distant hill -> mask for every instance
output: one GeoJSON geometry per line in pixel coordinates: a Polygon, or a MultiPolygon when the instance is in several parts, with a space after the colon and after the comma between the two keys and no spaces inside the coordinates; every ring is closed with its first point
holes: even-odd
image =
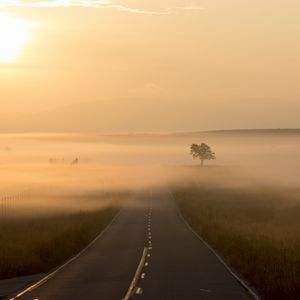
{"type": "Polygon", "coordinates": [[[256,135],[260,134],[261,135],[280,134],[300,134],[300,129],[296,128],[280,128],[276,129],[238,129],[222,130],[218,130],[206,131],[206,132],[218,134],[241,134],[245,135],[246,134],[251,135],[256,135]]]}
{"type": "Polygon", "coordinates": [[[286,128],[280,129],[236,129],[218,130],[200,131],[182,132],[178,132],[170,133],[171,135],[176,136],[195,136],[208,134],[209,135],[220,135],[224,136],[229,135],[233,136],[236,135],[251,136],[251,135],[255,136],[262,135],[260,136],[267,135],[300,135],[300,129],[294,128],[296,129],[284,129],[286,128]]]}
{"type": "MultiPolygon", "coordinates": [[[[124,100],[120,101],[101,101],[80,103],[62,107],[50,111],[46,111],[31,115],[27,115],[1,125],[1,132],[133,132],[175,131],[181,128],[185,129],[195,127],[195,120],[199,119],[198,113],[193,107],[187,105],[181,101],[165,101],[161,102],[153,101],[124,100]],[[178,128],[174,127],[176,123],[178,128]]],[[[201,119],[197,127],[202,128],[205,124],[205,120],[201,119]]]]}
{"type": "MultiPolygon", "coordinates": [[[[208,133],[208,131],[198,132],[192,132],[188,130],[191,128],[215,128],[216,124],[216,120],[208,113],[204,113],[198,110],[192,105],[188,105],[183,101],[158,101],[121,100],[119,101],[100,101],[79,103],[31,115],[26,115],[17,119],[9,121],[0,121],[0,132],[15,132],[49,132],[82,133],[86,132],[109,133],[164,132],[172,133],[178,135],[194,135],[208,133]]],[[[236,130],[218,130],[209,132],[215,134],[275,134],[281,133],[288,134],[300,134],[300,129],[248,129],[244,130],[238,129],[236,130]]]]}

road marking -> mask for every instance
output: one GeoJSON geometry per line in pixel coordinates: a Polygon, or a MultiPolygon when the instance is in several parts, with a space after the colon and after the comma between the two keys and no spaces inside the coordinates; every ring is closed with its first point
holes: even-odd
{"type": "Polygon", "coordinates": [[[213,292],[211,290],[203,289],[198,289],[203,292],[209,293],[213,292]]]}
{"type": "Polygon", "coordinates": [[[141,275],[142,270],[145,264],[146,257],[147,255],[148,249],[149,248],[145,247],[139,264],[134,277],[124,298],[122,299],[124,300],[128,300],[135,292],[137,293],[139,289],[142,291],[140,288],[137,288],[137,284],[139,279],[141,275]]]}
{"type": "Polygon", "coordinates": [[[136,294],[141,295],[143,292],[142,288],[137,288],[136,293],[136,294]]]}
{"type": "Polygon", "coordinates": [[[147,254],[147,257],[151,257],[151,254],[147,254]]]}
{"type": "Polygon", "coordinates": [[[91,247],[105,234],[118,217],[121,213],[123,210],[122,208],[115,216],[102,232],[91,242],[82,250],[76,255],[68,260],[63,264],[55,270],[34,284],[30,286],[13,297],[8,300],[14,300],[21,297],[29,292],[31,292],[39,287],[44,284],[57,274],[60,271],[72,262],[78,258],[91,247]]]}
{"type": "Polygon", "coordinates": [[[149,263],[147,262],[145,262],[145,267],[148,267],[149,263]]]}
{"type": "Polygon", "coordinates": [[[141,274],[141,279],[144,279],[146,274],[144,273],[141,274]]]}

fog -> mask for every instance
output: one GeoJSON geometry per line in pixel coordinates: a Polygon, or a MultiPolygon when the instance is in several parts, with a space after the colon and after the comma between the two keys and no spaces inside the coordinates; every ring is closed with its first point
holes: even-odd
{"type": "Polygon", "coordinates": [[[215,184],[235,187],[240,186],[251,186],[298,189],[300,172],[300,131],[229,131],[188,134],[151,134],[105,135],[87,134],[83,135],[57,134],[0,135],[0,159],[1,199],[7,199],[5,206],[27,213],[39,214],[45,211],[61,211],[84,210],[98,208],[115,201],[138,190],[154,188],[171,184],[176,185],[189,181],[206,184],[215,184]],[[189,144],[203,142],[209,144],[216,153],[217,159],[206,163],[205,167],[201,169],[198,161],[194,161],[189,154],[189,144]],[[78,157],[78,164],[73,163],[78,157]]]}

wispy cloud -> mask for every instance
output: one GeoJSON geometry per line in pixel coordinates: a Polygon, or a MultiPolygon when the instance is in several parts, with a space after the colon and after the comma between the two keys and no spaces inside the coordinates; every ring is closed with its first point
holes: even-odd
{"type": "Polygon", "coordinates": [[[173,8],[169,8],[165,10],[160,11],[152,10],[145,10],[137,8],[129,7],[115,2],[111,0],[0,0],[0,9],[12,7],[31,8],[48,8],[71,7],[99,8],[106,9],[115,9],[121,11],[132,13],[142,14],[149,15],[166,15],[170,14],[175,13],[179,10],[199,10],[203,9],[203,8],[194,4],[191,4],[180,7],[173,8]]]}
{"type": "Polygon", "coordinates": [[[149,15],[167,15],[172,13],[172,10],[160,11],[144,10],[135,8],[127,7],[122,5],[116,4],[112,4],[110,5],[105,5],[105,8],[109,8],[116,9],[120,11],[135,13],[149,15]]]}
{"type": "Polygon", "coordinates": [[[169,14],[169,11],[157,11],[145,10],[134,8],[128,7],[120,4],[116,4],[114,1],[108,0],[60,0],[38,1],[32,1],[10,0],[0,0],[0,8],[16,7],[27,8],[47,8],[70,7],[76,7],[95,8],[99,8],[114,9],[127,12],[135,13],[152,15],[157,14],[169,14]]]}
{"type": "Polygon", "coordinates": [[[43,7],[47,8],[64,7],[70,7],[74,6],[85,7],[100,8],[104,8],[105,6],[113,4],[113,2],[109,0],[60,0],[38,1],[31,1],[11,0],[0,0],[0,8],[9,7],[43,7]]]}

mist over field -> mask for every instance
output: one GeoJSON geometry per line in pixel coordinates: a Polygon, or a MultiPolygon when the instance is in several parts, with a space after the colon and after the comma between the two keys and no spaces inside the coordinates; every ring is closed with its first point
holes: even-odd
{"type": "MultiPolygon", "coordinates": [[[[218,185],[237,186],[266,186],[288,188],[298,188],[298,179],[300,175],[300,132],[296,130],[292,131],[235,131],[171,134],[102,135],[90,134],[46,134],[0,135],[0,163],[1,195],[12,195],[20,193],[35,195],[36,205],[42,206],[50,204],[55,197],[62,196],[76,196],[102,194],[113,191],[130,191],[164,185],[173,184],[180,184],[187,180],[218,185]],[[206,167],[201,170],[199,161],[193,161],[189,153],[190,143],[207,142],[217,154],[217,160],[206,163],[206,167]],[[77,157],[79,164],[71,164],[77,157]]],[[[68,207],[60,201],[59,206],[68,207]]],[[[66,203],[71,203],[70,199],[65,199],[66,203]]],[[[84,202],[80,203],[84,207],[84,202]]]]}

